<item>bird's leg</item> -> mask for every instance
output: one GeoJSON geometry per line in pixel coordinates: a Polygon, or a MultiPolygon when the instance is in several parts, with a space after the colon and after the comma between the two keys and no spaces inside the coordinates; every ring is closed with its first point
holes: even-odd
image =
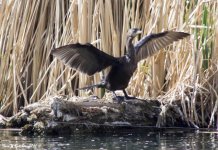
{"type": "MultiPolygon", "coordinates": [[[[105,84],[103,83],[98,83],[100,84],[96,84],[85,87],[76,89],[77,90],[90,90],[94,88],[104,88],[105,86],[105,84]]],[[[99,97],[94,95],[92,97],[96,99],[96,98],[99,99],[99,97]]]]}
{"type": "Polygon", "coordinates": [[[114,100],[115,100],[119,103],[125,100],[124,99],[124,98],[120,96],[117,96],[115,92],[113,91],[112,91],[114,96],[113,99],[114,100]]]}
{"type": "Polygon", "coordinates": [[[125,88],[123,91],[125,99],[127,100],[130,99],[135,99],[135,97],[132,97],[128,96],[127,91],[126,93],[125,88]]]}

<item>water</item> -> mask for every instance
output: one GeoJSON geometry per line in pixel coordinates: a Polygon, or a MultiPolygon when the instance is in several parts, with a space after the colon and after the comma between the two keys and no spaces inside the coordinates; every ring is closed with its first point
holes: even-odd
{"type": "Polygon", "coordinates": [[[0,130],[0,150],[8,150],[15,149],[20,150],[30,149],[45,150],[49,149],[56,150],[67,149],[71,150],[90,149],[97,149],[101,150],[105,149],[118,150],[129,150],[146,149],[153,150],[164,149],[170,150],[180,149],[178,150],[194,149],[199,150],[218,149],[218,132],[214,131],[180,130],[172,130],[168,130],[156,132],[140,131],[123,131],[118,133],[86,134],[80,134],[64,136],[21,136],[18,131],[0,130]]]}

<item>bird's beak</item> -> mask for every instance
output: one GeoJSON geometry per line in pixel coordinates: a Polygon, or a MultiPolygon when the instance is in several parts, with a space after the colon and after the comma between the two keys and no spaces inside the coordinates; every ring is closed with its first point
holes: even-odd
{"type": "Polygon", "coordinates": [[[142,32],[143,31],[139,30],[135,33],[138,35],[138,34],[142,34],[142,32]]]}

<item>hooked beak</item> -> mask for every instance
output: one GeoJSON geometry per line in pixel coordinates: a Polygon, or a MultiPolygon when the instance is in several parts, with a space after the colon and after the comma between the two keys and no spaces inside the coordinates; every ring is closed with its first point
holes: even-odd
{"type": "Polygon", "coordinates": [[[142,31],[140,30],[139,29],[136,33],[136,35],[141,34],[142,34],[142,31]]]}

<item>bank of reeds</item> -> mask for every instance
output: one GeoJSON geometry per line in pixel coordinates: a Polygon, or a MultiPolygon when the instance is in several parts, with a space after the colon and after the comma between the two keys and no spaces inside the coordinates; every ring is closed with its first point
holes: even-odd
{"type": "MultiPolygon", "coordinates": [[[[155,97],[159,96],[165,102],[171,104],[177,101],[182,104],[181,113],[186,120],[192,124],[205,126],[213,124],[216,115],[218,103],[218,98],[217,94],[218,88],[218,11],[218,2],[215,0],[173,0],[104,0],[67,0],[63,1],[41,0],[21,0],[23,1],[13,0],[8,1],[3,0],[0,6],[0,108],[0,113],[6,115],[11,115],[19,110],[20,107],[43,99],[48,96],[58,94],[66,94],[71,96],[77,94],[83,96],[87,94],[86,92],[75,93],[76,88],[99,82],[101,77],[106,71],[89,77],[65,66],[58,61],[52,59],[50,52],[52,48],[71,43],[81,42],[82,43],[90,42],[107,53],[116,56],[124,55],[125,51],[126,34],[128,29],[132,27],[137,27],[143,30],[143,35],[169,30],[183,31],[191,33],[190,38],[178,42],[163,50],[156,55],[146,60],[140,62],[137,70],[132,78],[128,89],[128,93],[141,98],[155,97]]],[[[102,91],[95,89],[94,94],[102,95],[102,91]]]]}

